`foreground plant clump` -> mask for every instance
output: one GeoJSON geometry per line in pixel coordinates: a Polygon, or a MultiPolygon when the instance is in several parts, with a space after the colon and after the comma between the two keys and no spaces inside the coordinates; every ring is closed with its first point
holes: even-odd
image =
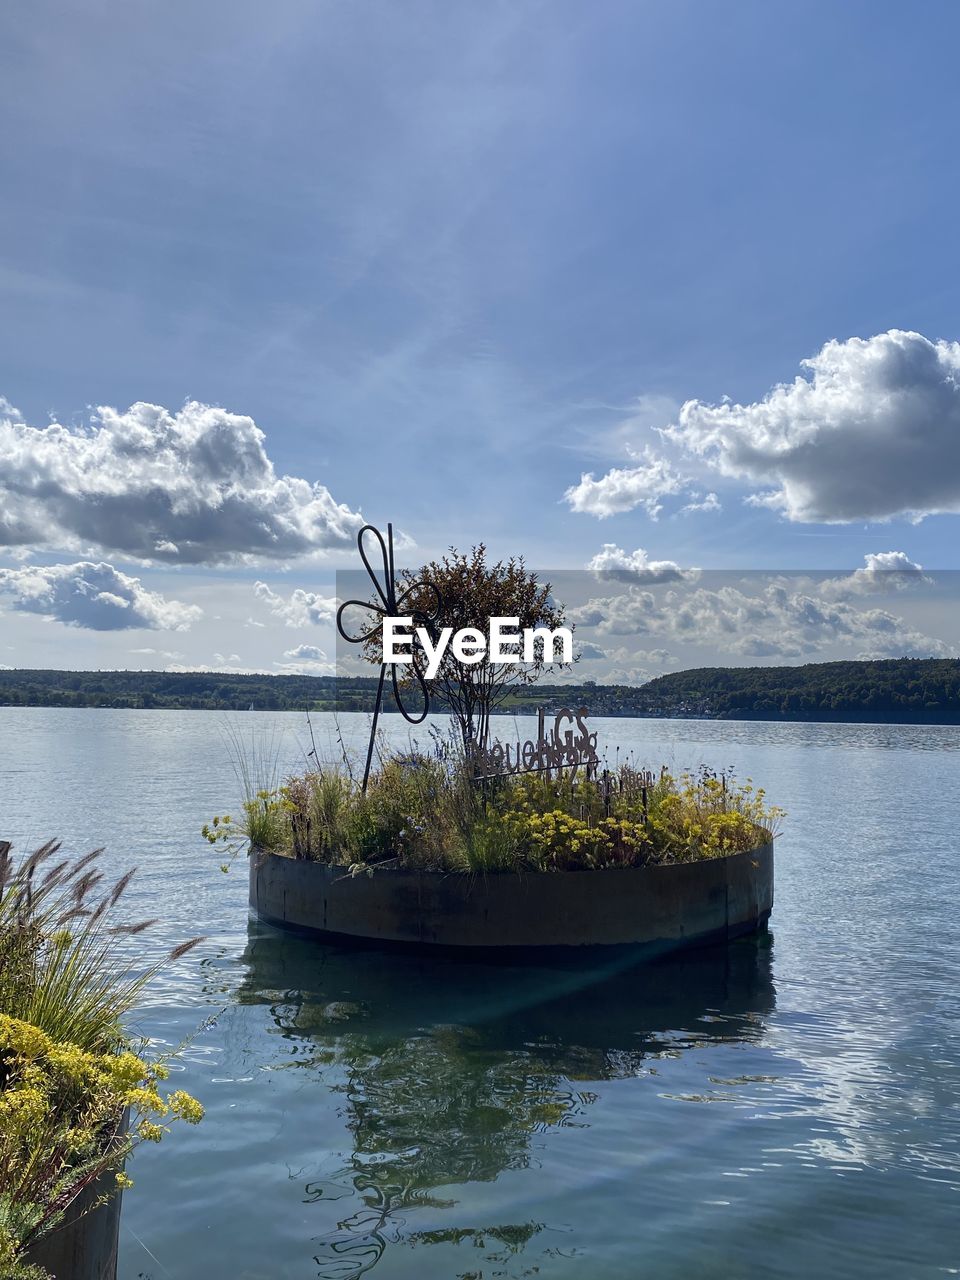
{"type": "Polygon", "coordinates": [[[205,839],[234,853],[244,846],[347,867],[354,872],[381,866],[460,871],[581,870],[685,862],[754,849],[772,837],[782,811],[766,805],[763,791],[704,770],[676,778],[664,769],[656,775],[625,765],[596,777],[535,774],[478,781],[455,752],[440,746],[432,754],[410,753],[384,758],[365,794],[344,769],[319,769],[287,779],[281,787],[248,793],[241,820],[218,816],[202,829],[205,839]]]}
{"type": "MultiPolygon", "coordinates": [[[[123,1021],[159,965],[135,967],[123,949],[123,935],[138,935],[152,923],[114,924],[115,910],[134,873],[107,885],[97,863],[102,850],[74,860],[59,857],[59,845],[52,841],[15,866],[7,843],[0,843],[0,1276],[5,1280],[35,1280],[47,1274],[27,1261],[29,1249],[62,1221],[65,1213],[84,1189],[96,1183],[97,1201],[130,1184],[123,1165],[138,1141],[159,1141],[176,1118],[195,1124],[202,1116],[202,1106],[184,1091],[160,1092],[168,1070],[125,1032],[123,1021]]],[[[179,958],[201,939],[194,939],[171,951],[170,958],[179,958]]]]}

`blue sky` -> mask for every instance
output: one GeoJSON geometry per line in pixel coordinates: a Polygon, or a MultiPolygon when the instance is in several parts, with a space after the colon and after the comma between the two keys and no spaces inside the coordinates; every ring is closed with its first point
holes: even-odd
{"type": "Polygon", "coordinates": [[[479,540],[549,568],[584,568],[608,545],[682,567],[856,570],[868,556],[896,551],[927,569],[955,569],[960,486],[960,353],[957,321],[956,6],[873,3],[271,3],[34,3],[0,18],[0,146],[6,183],[0,211],[1,393],[10,404],[1,433],[0,661],[6,665],[221,665],[287,669],[299,647],[330,649],[321,609],[290,626],[255,582],[289,602],[296,590],[328,599],[335,569],[350,564],[357,516],[398,525],[415,545],[408,560],[479,540]]]}

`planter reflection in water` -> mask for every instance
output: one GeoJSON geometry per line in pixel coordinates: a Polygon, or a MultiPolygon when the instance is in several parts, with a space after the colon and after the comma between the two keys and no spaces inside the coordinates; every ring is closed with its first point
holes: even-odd
{"type": "MultiPolygon", "coordinates": [[[[528,1251],[542,1262],[546,1226],[539,1211],[518,1203],[514,1216],[486,1218],[467,1190],[538,1162],[544,1133],[589,1125],[598,1082],[640,1077],[690,1051],[758,1043],[774,1005],[768,941],[751,939],[657,962],[639,970],[619,960],[595,964],[491,966],[328,947],[251,923],[240,1001],[265,1006],[277,1033],[275,1068],[298,1073],[304,1124],[315,1094],[308,1084],[335,1081],[348,1144],[342,1153],[329,1152],[304,1171],[297,1199],[307,1206],[303,1243],[305,1274],[356,1280],[393,1250],[430,1248],[420,1265],[420,1274],[469,1274],[528,1251]]],[[[638,1154],[650,1152],[656,1139],[639,1131],[635,1138],[638,1154]]],[[[297,1162],[308,1160],[309,1143],[297,1162]]]]}

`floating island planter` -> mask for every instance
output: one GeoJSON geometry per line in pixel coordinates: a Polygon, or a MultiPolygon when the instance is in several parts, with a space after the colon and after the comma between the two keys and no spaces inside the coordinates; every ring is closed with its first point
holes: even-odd
{"type": "Polygon", "coordinates": [[[380,666],[380,678],[363,773],[320,767],[246,799],[241,822],[218,817],[202,832],[211,843],[250,849],[250,905],[258,917],[274,925],[335,940],[496,953],[623,946],[661,951],[728,938],[764,928],[773,903],[773,840],[779,812],[766,806],[763,792],[706,771],[678,777],[623,765],[604,770],[583,708],[539,717],[536,734],[525,741],[487,742],[492,687],[511,663],[527,667],[513,679],[526,684],[555,659],[545,650],[559,638],[561,666],[572,658],[572,638],[548,587],[518,561],[489,566],[482,547],[401,576],[398,592],[392,538],[367,525],[357,536],[361,558],[374,587],[371,600],[346,600],[337,611],[338,633],[380,666]],[[421,724],[429,711],[430,685],[438,677],[461,729],[445,742],[434,738],[433,751],[380,756],[379,769],[372,768],[383,693],[389,671],[395,705],[409,723],[421,724]],[[455,713],[465,705],[479,709],[480,743],[473,717],[455,713]],[[361,612],[360,624],[347,625],[350,610],[361,612]],[[373,538],[375,567],[363,543],[373,538]],[[543,647],[530,668],[538,633],[543,647]],[[398,655],[397,632],[406,637],[398,655]],[[508,656],[514,630],[515,657],[508,656]]]}
{"type": "MultiPolygon", "coordinates": [[[[726,939],[764,928],[773,904],[773,841],[779,812],[766,806],[763,792],[707,772],[677,777],[622,765],[614,771],[600,771],[595,742],[583,711],[561,711],[536,741],[509,745],[510,756],[521,768],[490,774],[446,743],[427,754],[407,753],[386,757],[364,787],[341,770],[317,769],[248,799],[241,822],[219,817],[203,831],[212,844],[249,840],[250,907],[259,918],[273,925],[333,940],[432,948],[458,948],[487,953],[610,947],[644,948],[657,952],[726,939]],[[523,769],[531,755],[548,763],[523,769]]],[[[506,763],[508,744],[496,744],[481,761],[506,763]]]]}

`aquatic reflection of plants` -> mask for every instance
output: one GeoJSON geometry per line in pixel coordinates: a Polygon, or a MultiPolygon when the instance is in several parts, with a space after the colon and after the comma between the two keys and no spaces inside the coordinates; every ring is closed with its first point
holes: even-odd
{"type": "Polygon", "coordinates": [[[241,1001],[267,1005],[278,1032],[298,1046],[288,1069],[322,1071],[326,1086],[344,1097],[344,1120],[353,1145],[345,1167],[305,1184],[306,1203],[360,1202],[361,1208],[340,1218],[336,1230],[310,1242],[320,1276],[328,1280],[355,1280],[375,1267],[388,1245],[468,1244],[484,1262],[499,1263],[520,1253],[545,1224],[459,1222],[444,1229],[416,1230],[410,1224],[417,1210],[454,1211],[459,1201],[450,1188],[494,1180],[504,1172],[536,1164],[537,1136],[563,1125],[587,1124],[594,1093],[577,1083],[644,1075],[661,1058],[703,1044],[756,1039],[773,1004],[769,944],[762,938],[639,967],[624,962],[556,967],[483,965],[330,947],[251,923],[241,1001]]]}

